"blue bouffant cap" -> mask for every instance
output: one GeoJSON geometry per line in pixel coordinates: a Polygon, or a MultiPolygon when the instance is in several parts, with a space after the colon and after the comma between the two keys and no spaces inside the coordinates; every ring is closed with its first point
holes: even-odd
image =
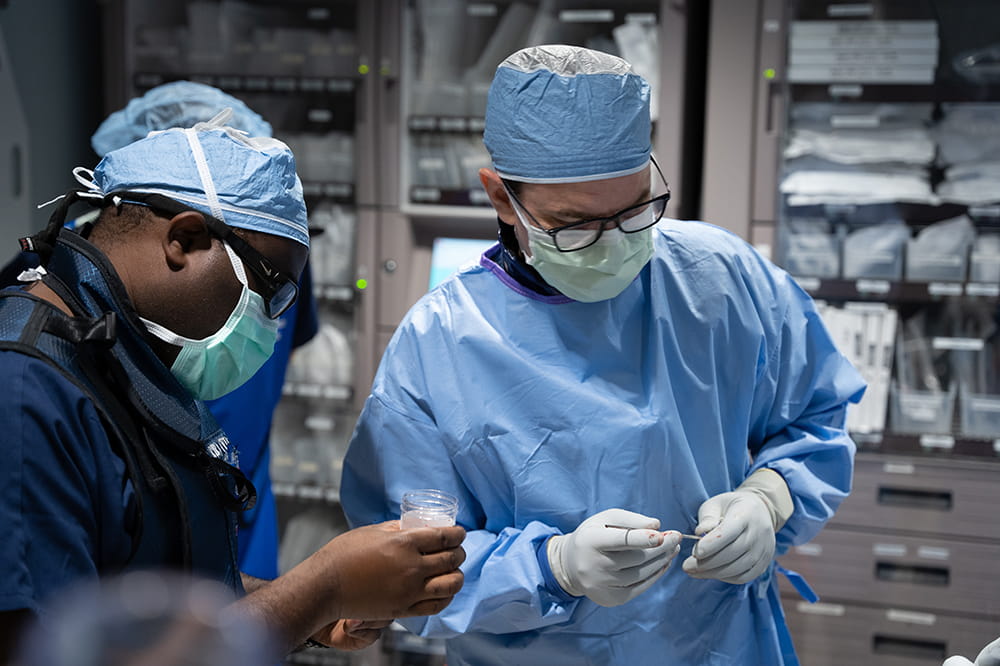
{"type": "Polygon", "coordinates": [[[254,137],[223,124],[229,119],[226,111],[206,123],[199,123],[188,129],[176,128],[157,132],[106,155],[93,172],[93,183],[103,195],[124,191],[161,194],[221,220],[230,226],[285,237],[309,247],[306,207],[292,152],[282,141],[268,137],[254,137]]]}
{"type": "Polygon", "coordinates": [[[226,108],[232,109],[233,114],[228,124],[253,136],[272,136],[273,131],[270,124],[240,100],[212,86],[190,81],[182,80],[164,84],[151,89],[142,96],[131,100],[125,108],[111,114],[105,119],[91,138],[91,145],[98,155],[103,156],[146,136],[149,132],[177,127],[184,128],[209,120],[226,108]]]}
{"type": "Polygon", "coordinates": [[[651,154],[650,90],[647,81],[633,72],[630,64],[613,55],[580,47],[564,45],[545,45],[523,49],[510,56],[498,66],[489,92],[485,120],[484,142],[497,173],[504,178],[517,181],[544,183],[589,181],[628,175],[647,167],[651,154]]]}

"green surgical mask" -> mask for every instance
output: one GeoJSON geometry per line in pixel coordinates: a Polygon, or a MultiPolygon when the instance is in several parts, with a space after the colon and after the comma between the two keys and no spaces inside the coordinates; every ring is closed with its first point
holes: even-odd
{"type": "Polygon", "coordinates": [[[141,319],[151,334],[167,343],[182,347],[171,368],[172,374],[200,400],[210,400],[218,398],[239,387],[252,377],[272,354],[277,337],[278,321],[270,318],[265,314],[264,302],[260,295],[249,289],[242,263],[228,245],[224,243],[228,256],[243,287],[239,300],[226,322],[217,332],[205,338],[197,340],[184,337],[152,321],[141,319]]]}
{"type": "MultiPolygon", "coordinates": [[[[580,302],[594,302],[611,299],[620,294],[636,277],[653,255],[653,226],[634,233],[625,233],[617,228],[605,230],[594,245],[569,252],[561,252],[547,233],[528,223],[518,205],[513,205],[514,210],[527,231],[531,256],[525,258],[527,263],[536,269],[546,282],[568,297],[580,302]]],[[[648,208],[642,215],[653,215],[652,208],[648,208]]]]}

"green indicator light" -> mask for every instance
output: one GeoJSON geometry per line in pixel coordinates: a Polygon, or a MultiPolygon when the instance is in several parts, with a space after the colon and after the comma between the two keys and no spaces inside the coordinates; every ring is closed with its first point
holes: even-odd
{"type": "Polygon", "coordinates": [[[365,64],[361,64],[363,65],[359,65],[358,70],[360,74],[365,75],[369,73],[369,66],[365,64]]]}
{"type": "Polygon", "coordinates": [[[365,289],[366,288],[368,283],[366,279],[361,278],[356,281],[356,287],[361,290],[365,289]]]}
{"type": "Polygon", "coordinates": [[[768,68],[764,70],[764,78],[769,79],[774,79],[776,75],[776,70],[772,68],[768,68]]]}

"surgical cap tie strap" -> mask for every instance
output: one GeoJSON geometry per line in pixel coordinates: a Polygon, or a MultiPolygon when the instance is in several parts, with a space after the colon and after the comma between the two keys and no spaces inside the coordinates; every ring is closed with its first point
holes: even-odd
{"type": "Polygon", "coordinates": [[[212,216],[221,221],[225,222],[222,208],[219,203],[217,192],[200,142],[195,128],[184,129],[185,134],[193,155],[212,216]]]}

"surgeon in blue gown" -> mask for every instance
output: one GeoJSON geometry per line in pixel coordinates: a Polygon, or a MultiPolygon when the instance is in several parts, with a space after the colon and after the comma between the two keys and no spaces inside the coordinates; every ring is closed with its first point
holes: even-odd
{"type": "Polygon", "coordinates": [[[423,297],[402,320],[385,353],[347,453],[340,496],[352,526],[395,517],[404,490],[436,487],[459,497],[458,522],[467,529],[464,588],[443,613],[402,623],[422,636],[446,638],[448,665],[571,664],[644,664],[781,666],[797,663],[779,602],[774,556],[817,535],[850,490],[855,446],[844,429],[846,406],[863,395],[864,381],[835,347],[806,292],[737,236],[707,223],[662,219],[669,191],[651,156],[648,85],[625,61],[608,54],[562,44],[521,49],[499,65],[489,92],[484,140],[494,165],[479,175],[499,218],[499,244],[423,297]]]}

